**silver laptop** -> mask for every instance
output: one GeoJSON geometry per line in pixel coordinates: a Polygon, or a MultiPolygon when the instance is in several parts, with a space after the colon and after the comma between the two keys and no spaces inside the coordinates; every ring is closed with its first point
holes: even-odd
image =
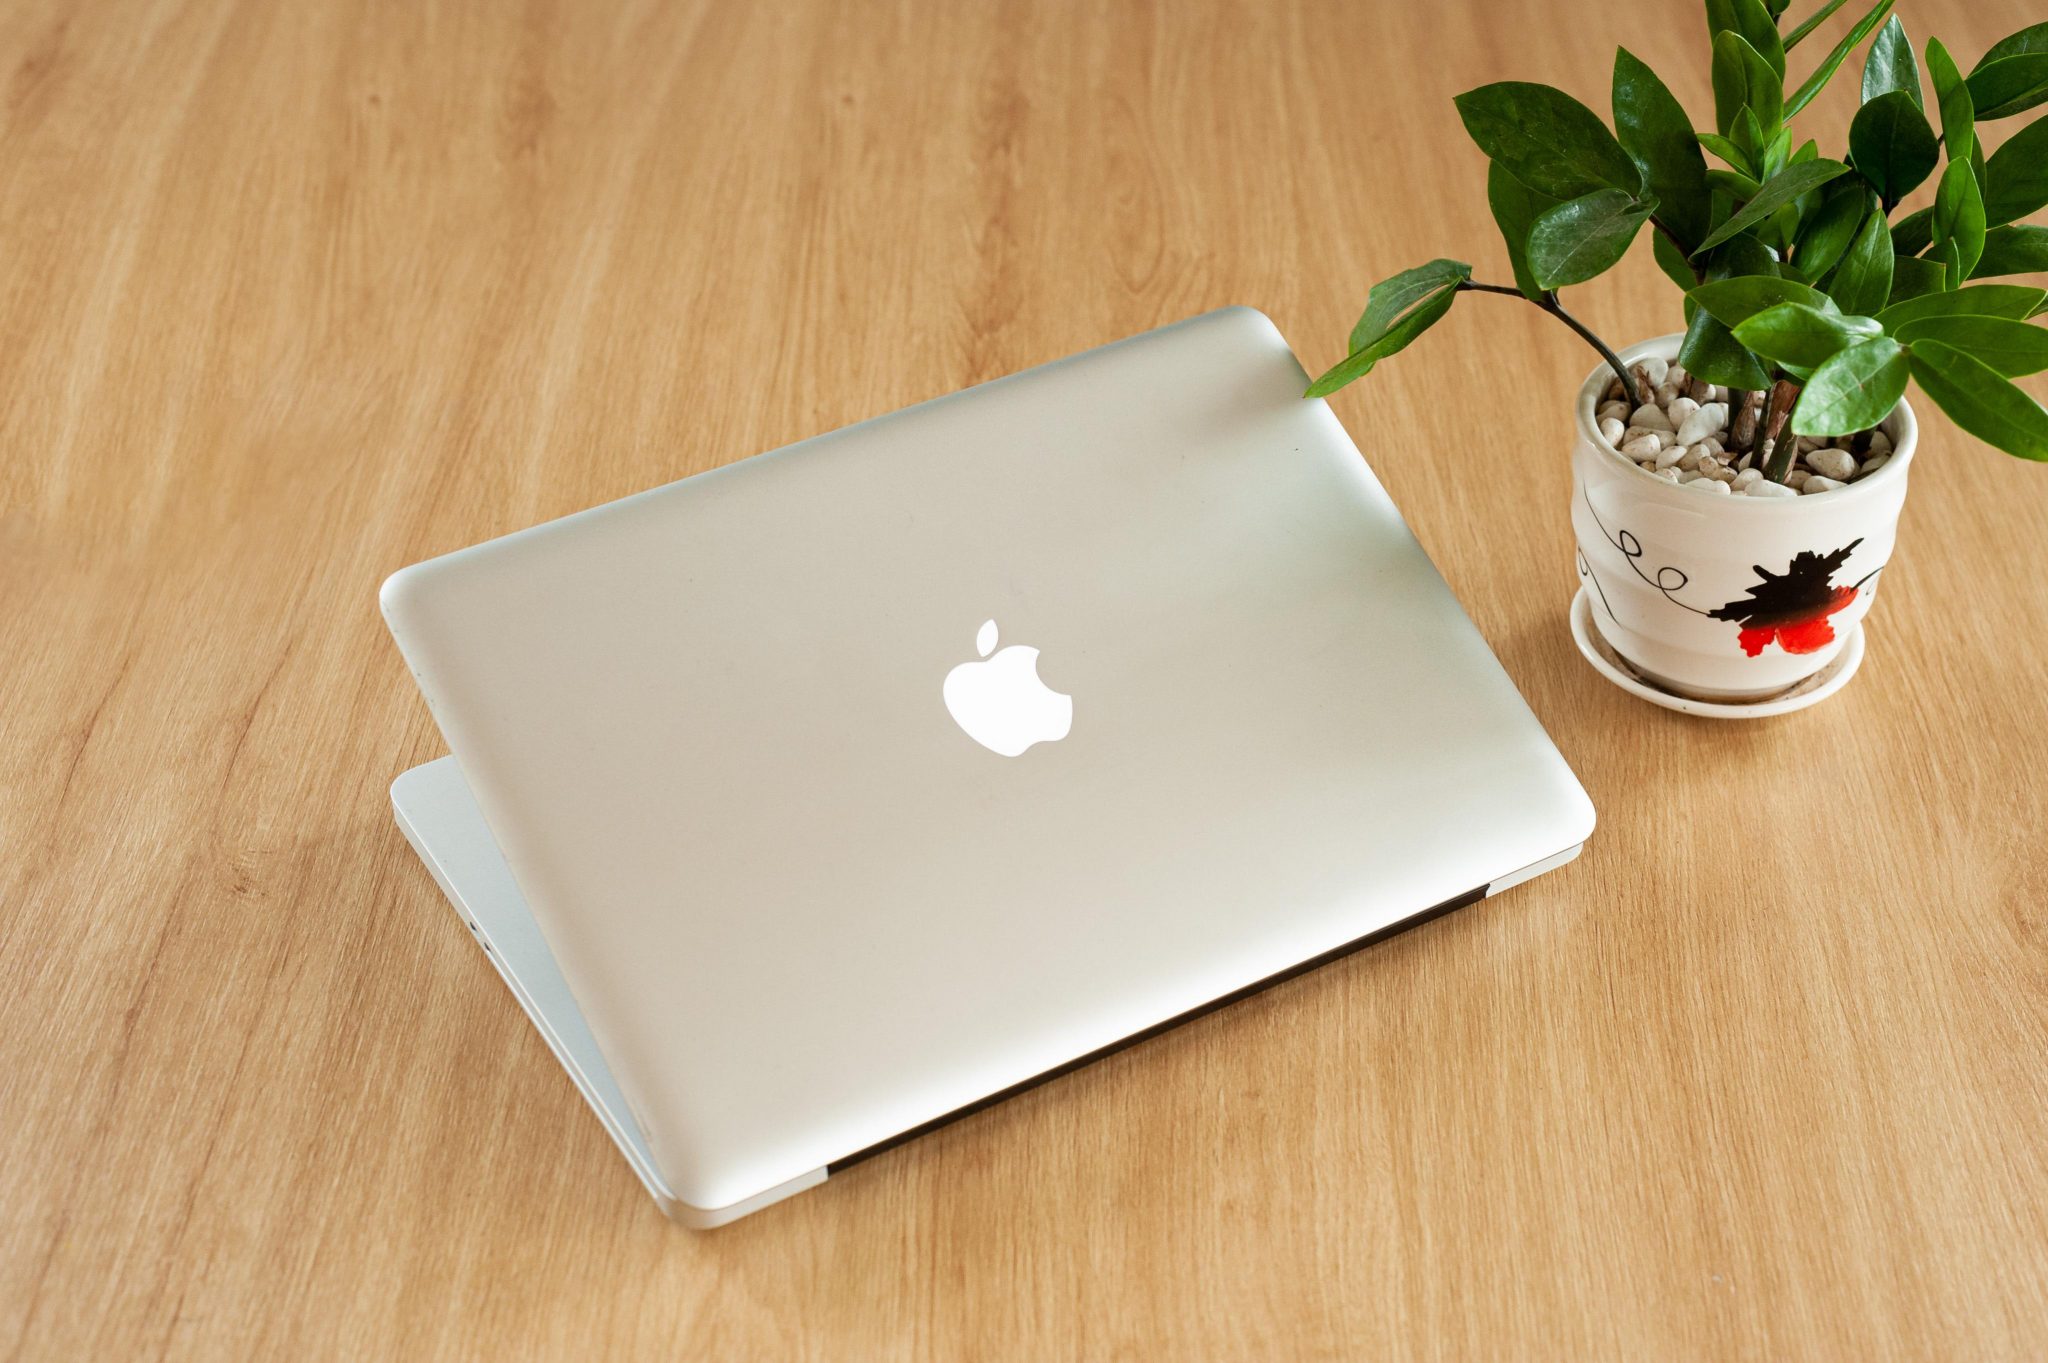
{"type": "Polygon", "coordinates": [[[404,569],[384,584],[383,610],[454,755],[404,775],[393,788],[401,824],[652,1192],[680,1220],[711,1226],[757,1210],[933,1127],[1283,978],[1570,860],[1594,824],[1589,800],[1411,534],[1269,320],[1229,308],[404,569]]]}

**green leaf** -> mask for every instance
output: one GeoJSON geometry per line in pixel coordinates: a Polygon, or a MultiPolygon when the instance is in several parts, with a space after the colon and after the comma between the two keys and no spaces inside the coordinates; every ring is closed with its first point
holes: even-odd
{"type": "Polygon", "coordinates": [[[1934,295],[1946,287],[1946,269],[1941,263],[1921,258],[1895,254],[1892,291],[1889,302],[1894,307],[1904,302],[1934,295]]]}
{"type": "Polygon", "coordinates": [[[1887,304],[1892,284],[1894,255],[1885,221],[1880,213],[1872,213],[1867,217],[1852,246],[1829,281],[1827,291],[1844,313],[1855,315],[1875,314],[1887,304]]]}
{"type": "Polygon", "coordinates": [[[1831,436],[1850,434],[1871,428],[1888,416],[1905,392],[1909,371],[1906,353],[1892,338],[1881,336],[1859,342],[1835,354],[1812,373],[1793,411],[1789,426],[1796,435],[1831,436]]]}
{"type": "Polygon", "coordinates": [[[1846,0],[1828,0],[1821,8],[1798,25],[1784,40],[1784,46],[1788,51],[1795,47],[1844,4],[1846,0]]]}
{"type": "Polygon", "coordinates": [[[1957,282],[1966,279],[1981,255],[1986,231],[1986,211],[1975,176],[1968,163],[1950,160],[1938,184],[1933,219],[1934,246],[1950,270],[1950,279],[1957,282]]]}
{"type": "Polygon", "coordinates": [[[1996,317],[1958,315],[1932,316],[1910,321],[1896,330],[1896,339],[1910,346],[1926,340],[1936,341],[1971,355],[2008,379],[2048,370],[2048,331],[2027,322],[1996,317]]]}
{"type": "Polygon", "coordinates": [[[1548,209],[1534,222],[1529,239],[1529,265],[1537,281],[1546,290],[1583,282],[1605,272],[1620,260],[1642,225],[1649,217],[1652,208],[1619,189],[1602,189],[1548,209]]]}
{"type": "Polygon", "coordinates": [[[1748,350],[1796,371],[1813,371],[1843,349],[1882,334],[1882,328],[1874,318],[1845,316],[1799,303],[1782,303],[1755,314],[1733,329],[1735,339],[1748,350]]]}
{"type": "Polygon", "coordinates": [[[1748,154],[1732,139],[1717,134],[1699,133],[1695,136],[1699,144],[1712,152],[1737,171],[1754,181],[1757,168],[1749,161],[1748,154]]]}
{"type": "Polygon", "coordinates": [[[1789,6],[1789,0],[1763,0],[1764,6],[1775,23],[1789,6]]]}
{"type": "Polygon", "coordinates": [[[1455,101],[1466,130],[1482,150],[1530,188],[1558,200],[1570,199],[1610,186],[1638,195],[1643,189],[1641,172],[1616,138],[1590,109],[1554,87],[1524,82],[1500,82],[1458,94],[1455,101]]]}
{"type": "Polygon", "coordinates": [[[2048,271],[2048,227],[2032,225],[2007,225],[1988,230],[1983,253],[1973,273],[1972,278],[2048,271]]]}
{"type": "Polygon", "coordinates": [[[1861,101],[1866,104],[1885,94],[1896,91],[1905,93],[1917,108],[1924,108],[1918,65],[1900,19],[1893,14],[1878,32],[1866,57],[1861,84],[1861,101]]]}
{"type": "Polygon", "coordinates": [[[1904,90],[1891,90],[1861,105],[1852,122],[1849,135],[1851,159],[1859,173],[1875,187],[1888,209],[1925,180],[1938,162],[1938,148],[1935,136],[1918,104],[1904,90]]]}
{"type": "Polygon", "coordinates": [[[1759,0],[1705,0],[1711,40],[1724,31],[1734,31],[1767,61],[1781,82],[1785,73],[1785,48],[1772,15],[1759,0]]]}
{"type": "Polygon", "coordinates": [[[1728,328],[1703,307],[1694,312],[1679,351],[1678,359],[1689,373],[1707,382],[1745,390],[1769,387],[1770,376],[1757,359],[1737,342],[1728,328]]]}
{"type": "Polygon", "coordinates": [[[2035,460],[2048,460],[2048,411],[1984,362],[1939,341],[1927,340],[1914,346],[1910,356],[1911,373],[1925,393],[1964,430],[2009,453],[2035,460]]]}
{"type": "Polygon", "coordinates": [[[1543,291],[1529,268],[1527,252],[1530,229],[1541,213],[1556,205],[1558,201],[1528,188],[1496,162],[1488,162],[1487,186],[1489,206],[1507,248],[1510,265],[1517,287],[1530,299],[1540,299],[1543,291]]]}
{"type": "Polygon", "coordinates": [[[1617,48],[1612,77],[1612,99],[1615,128],[1620,143],[1638,166],[1649,194],[1658,201],[1658,221],[1675,234],[1688,250],[1696,247],[1710,229],[1710,204],[1705,161],[1685,110],[1651,68],[1624,48],[1617,48]]]}
{"type": "Polygon", "coordinates": [[[1808,192],[1847,172],[1848,167],[1836,160],[1818,159],[1787,167],[1761,186],[1745,206],[1713,232],[1702,245],[1702,249],[1713,247],[1762,221],[1808,192]]]}
{"type": "Polygon", "coordinates": [[[1986,163],[1985,206],[1987,225],[1995,226],[2006,224],[2048,206],[2048,117],[2043,117],[2018,132],[1991,154],[1986,163]]]}
{"type": "Polygon", "coordinates": [[[1471,278],[1472,267],[1464,262],[1440,258],[1390,277],[1374,285],[1369,291],[1367,307],[1351,333],[1350,347],[1353,354],[1364,350],[1388,334],[1396,323],[1411,309],[1447,286],[1453,286],[1471,278]]]}
{"type": "Polygon", "coordinates": [[[2048,297],[2048,291],[2025,286],[1988,284],[1963,287],[1956,290],[1932,293],[1889,306],[1876,316],[1888,331],[1895,333],[1914,322],[1934,317],[1971,316],[2024,320],[2048,297]]]}
{"type": "Polygon", "coordinates": [[[1306,391],[1306,397],[1324,397],[1368,373],[1379,361],[1403,349],[1449,310],[1459,290],[1455,282],[1436,290],[1404,313],[1375,340],[1354,352],[1313,382],[1306,391]]]}
{"type": "Polygon", "coordinates": [[[1969,80],[1976,117],[1980,119],[2005,117],[2036,106],[2048,98],[2048,88],[2024,88],[2034,68],[2029,66],[2004,67],[2004,63],[2013,59],[2048,55],[2048,23],[2040,23],[2019,31],[1993,45],[1974,67],[1969,80]],[[1994,74],[1993,67],[2003,68],[1994,74]]]}
{"type": "Polygon", "coordinates": [[[1825,294],[1809,286],[1780,278],[1761,275],[1740,275],[1703,284],[1689,291],[1686,298],[1726,327],[1738,327],[1751,317],[1772,307],[1787,303],[1803,304],[1823,312],[1835,306],[1825,294]]]}
{"type": "Polygon", "coordinates": [[[2014,33],[1994,44],[1979,61],[1973,70],[1981,70],[1996,61],[2018,55],[2048,52],[2048,22],[2035,24],[2014,33]]]}
{"type": "Polygon", "coordinates": [[[1941,119],[1945,152],[1950,161],[1968,162],[1974,147],[1974,110],[1968,88],[1950,55],[1938,39],[1930,38],[1927,45],[1927,66],[1934,88],[1941,119]]]}
{"type": "Polygon", "coordinates": [[[1850,177],[1842,177],[1826,187],[1826,194],[1801,226],[1791,259],[1808,278],[1820,278],[1835,266],[1853,241],[1871,207],[1871,193],[1861,182],[1850,177]]]}
{"type": "Polygon", "coordinates": [[[1748,108],[1766,128],[1775,128],[1783,119],[1783,81],[1770,65],[1740,34],[1725,30],[1714,37],[1711,73],[1715,101],[1717,130],[1726,136],[1734,133],[1742,110],[1748,108]]]}
{"type": "Polygon", "coordinates": [[[1853,49],[1860,44],[1884,19],[1891,9],[1893,0],[1879,0],[1840,41],[1810,76],[1784,102],[1784,116],[1788,118],[1798,113],[1818,94],[1853,49]]]}
{"type": "Polygon", "coordinates": [[[2048,52],[2009,57],[1980,67],[1966,81],[1977,120],[2002,118],[2033,108],[2048,99],[2048,52]]]}
{"type": "Polygon", "coordinates": [[[1904,256],[1916,255],[1925,250],[1932,240],[1932,207],[1928,206],[1914,212],[1892,225],[1891,234],[1893,249],[1896,254],[1904,256]]]}
{"type": "Polygon", "coordinates": [[[1701,282],[1684,250],[1673,243],[1671,239],[1661,232],[1654,232],[1652,237],[1653,259],[1660,269],[1683,291],[1688,291],[1701,282]]]}

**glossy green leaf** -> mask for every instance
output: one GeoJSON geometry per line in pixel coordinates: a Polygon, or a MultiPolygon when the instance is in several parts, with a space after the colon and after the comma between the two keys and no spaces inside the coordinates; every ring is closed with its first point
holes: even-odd
{"type": "Polygon", "coordinates": [[[1853,177],[1842,177],[1827,186],[1818,206],[1803,220],[1791,259],[1808,278],[1819,278],[1834,268],[1855,238],[1872,205],[1872,197],[1865,185],[1853,177]]]}
{"type": "Polygon", "coordinates": [[[1894,252],[1899,255],[1909,256],[1918,254],[1931,244],[1933,210],[1930,206],[1915,211],[1892,225],[1891,236],[1894,252]]]}
{"type": "Polygon", "coordinates": [[[2048,411],[1986,363],[1939,341],[1927,340],[1913,346],[1909,362],[1912,375],[1929,398],[1966,431],[2007,452],[2034,460],[2048,460],[2048,411]]]}
{"type": "Polygon", "coordinates": [[[1763,0],[1764,6],[1775,22],[1789,6],[1789,0],[1763,0]]]}
{"type": "Polygon", "coordinates": [[[1886,306],[1892,285],[1894,255],[1885,221],[1880,213],[1872,213],[1866,219],[1853,244],[1828,282],[1827,291],[1843,312],[1854,315],[1872,315],[1886,306]]]}
{"type": "Polygon", "coordinates": [[[1734,337],[1741,345],[1758,355],[1796,371],[1812,371],[1843,349],[1882,334],[1879,322],[1867,316],[1848,316],[1798,303],[1781,303],[1755,314],[1733,329],[1734,337]]]}
{"type": "Polygon", "coordinates": [[[1783,103],[1784,116],[1788,118],[1798,113],[1818,94],[1849,54],[1882,23],[1892,6],[1893,0],[1879,0],[1838,43],[1815,70],[1783,103]]]}
{"type": "Polygon", "coordinates": [[[1905,93],[1917,107],[1924,108],[1920,76],[1917,62],[1901,21],[1897,15],[1892,15],[1879,30],[1866,57],[1861,82],[1861,100],[1866,104],[1884,94],[1896,91],[1905,93]]]}
{"type": "Polygon", "coordinates": [[[2002,118],[2028,110],[2048,100],[2048,53],[2036,53],[2005,58],[1981,67],[1966,79],[1976,118],[1980,120],[2002,118]]]}
{"type": "Polygon", "coordinates": [[[1968,82],[1972,92],[1976,118],[1982,119],[2006,117],[2036,106],[2048,99],[2048,91],[2038,86],[2027,88],[2036,68],[2024,65],[2007,67],[2003,64],[2015,59],[2048,56],[2048,23],[2039,23],[2014,33],[1991,47],[1973,69],[1968,82]]]}
{"type": "Polygon", "coordinates": [[[1719,384],[1735,389],[1757,389],[1769,386],[1771,376],[1754,355],[1736,341],[1728,328],[1703,307],[1694,312],[1679,351],[1678,359],[1689,373],[1709,383],[1719,384]]]}
{"type": "Polygon", "coordinates": [[[1930,38],[1927,45],[1927,64],[1940,115],[1945,153],[1950,161],[1968,162],[1974,147],[1974,110],[1968,88],[1950,55],[1938,39],[1930,38]]]}
{"type": "Polygon", "coordinates": [[[1688,250],[1696,247],[1710,229],[1710,204],[1705,161],[1685,110],[1652,69],[1624,48],[1617,49],[1612,77],[1612,106],[1618,140],[1639,168],[1648,192],[1658,203],[1657,220],[1672,231],[1688,250]]]}
{"type": "Polygon", "coordinates": [[[1609,186],[1639,195],[1643,177],[1632,158],[1594,112],[1559,89],[1521,81],[1485,85],[1457,96],[1455,102],[1466,130],[1482,151],[1535,191],[1563,201],[1609,186]]]}
{"type": "Polygon", "coordinates": [[[1781,82],[1785,73],[1785,49],[1773,17],[1759,0],[1705,0],[1711,40],[1724,31],[1734,31],[1767,61],[1781,82]]]}
{"type": "Polygon", "coordinates": [[[1355,353],[1368,347],[1386,335],[1407,312],[1445,287],[1461,283],[1471,277],[1472,267],[1464,262],[1440,258],[1382,280],[1369,290],[1367,307],[1350,335],[1350,349],[1355,353]]]}
{"type": "Polygon", "coordinates": [[[1784,38],[1784,46],[1788,51],[1798,45],[1844,4],[1847,0],[1828,0],[1822,7],[1799,24],[1784,38]]]}
{"type": "Polygon", "coordinates": [[[1778,210],[1808,192],[1847,172],[1848,166],[1834,160],[1818,159],[1787,167],[1762,185],[1748,203],[1712,233],[1703,244],[1703,248],[1714,246],[1768,218],[1778,210]]]}
{"type": "Polygon", "coordinates": [[[1528,298],[1539,299],[1544,291],[1529,268],[1527,255],[1529,235],[1536,218],[1560,202],[1528,188],[1496,162],[1489,162],[1487,185],[1489,206],[1507,248],[1511,269],[1517,286],[1528,298]]]}
{"type": "Polygon", "coordinates": [[[1938,262],[1916,257],[1894,255],[1893,286],[1888,306],[1894,306],[1937,293],[1946,287],[1946,268],[1938,262]]]}
{"type": "Polygon", "coordinates": [[[1404,348],[1448,311],[1459,291],[1455,283],[1445,285],[1427,295],[1405,312],[1368,345],[1354,350],[1352,354],[1314,381],[1305,392],[1306,397],[1327,396],[1367,373],[1381,360],[1404,348]]]}
{"type": "Polygon", "coordinates": [[[1895,332],[1916,321],[1939,316],[1977,316],[2018,320],[2026,319],[2048,296],[2048,291],[2027,286],[1987,284],[1967,286],[1951,291],[1936,292],[1890,305],[1876,316],[1888,331],[1895,332]]]}
{"type": "Polygon", "coordinates": [[[2005,377],[2019,377],[2048,370],[2048,330],[2027,322],[1996,317],[1957,315],[1928,317],[1911,321],[1897,329],[1895,338],[1910,347],[1926,340],[1938,341],[1974,357],[2005,377]]]}
{"type": "Polygon", "coordinates": [[[1825,294],[1810,286],[1771,276],[1740,275],[1707,283],[1688,291],[1687,298],[1726,327],[1734,328],[1766,309],[1786,303],[1798,303],[1823,311],[1835,306],[1825,294]]]}
{"type": "Polygon", "coordinates": [[[1531,228],[1528,253],[1531,271],[1542,288],[1554,289],[1592,279],[1618,263],[1650,214],[1652,207],[1617,189],[1603,189],[1563,203],[1540,214],[1531,228]]]}
{"type": "Polygon", "coordinates": [[[1719,157],[1731,167],[1753,181],[1758,168],[1750,163],[1748,153],[1732,139],[1718,134],[1700,133],[1695,136],[1699,144],[1719,157]]]}
{"type": "Polygon", "coordinates": [[[1725,135],[1734,135],[1742,110],[1748,108],[1766,128],[1775,128],[1783,118],[1783,80],[1757,51],[1737,33],[1724,31],[1715,35],[1710,72],[1715,99],[1717,130],[1725,135]]]}
{"type": "Polygon", "coordinates": [[[1985,208],[1987,225],[1997,226],[2012,222],[2048,205],[2048,117],[2043,117],[2016,133],[1988,157],[1985,168],[1985,208]]]}
{"type": "Polygon", "coordinates": [[[1933,242],[1935,250],[1950,270],[1951,278],[1957,281],[1967,279],[1981,255],[1986,231],[1986,211],[1974,174],[1967,162],[1949,161],[1938,184],[1933,219],[1933,242]]]}
{"type": "Polygon", "coordinates": [[[1990,229],[1986,235],[1983,253],[1971,276],[1975,278],[2048,271],[2048,227],[2033,225],[2009,225],[1990,229]]]}
{"type": "Polygon", "coordinates": [[[1981,58],[1973,70],[1981,70],[1999,60],[2018,55],[2048,52],[2048,22],[2041,22],[2020,30],[1992,45],[1981,58]]]}
{"type": "Polygon", "coordinates": [[[1791,415],[1790,428],[1796,435],[1831,436],[1850,434],[1873,427],[1889,415],[1905,392],[1909,371],[1905,350],[1891,338],[1880,336],[1854,344],[1833,355],[1811,374],[1791,415]]]}
{"type": "Polygon", "coordinates": [[[1918,104],[1905,91],[1893,90],[1862,104],[1851,123],[1849,138],[1851,159],[1859,173],[1872,184],[1888,209],[1925,180],[1938,162],[1938,143],[1918,104]]]}
{"type": "Polygon", "coordinates": [[[1671,239],[1661,232],[1652,232],[1653,257],[1656,264],[1681,291],[1688,291],[1700,283],[1700,278],[1694,272],[1692,263],[1684,250],[1673,243],[1671,239]]]}

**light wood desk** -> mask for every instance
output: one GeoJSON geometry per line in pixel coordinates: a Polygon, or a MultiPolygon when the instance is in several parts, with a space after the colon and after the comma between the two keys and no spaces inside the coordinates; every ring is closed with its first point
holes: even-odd
{"type": "MultiPolygon", "coordinates": [[[[442,746],[377,616],[376,585],[395,566],[1231,301],[1266,308],[1313,368],[1332,361],[1372,279],[1443,253],[1506,271],[1451,94],[1496,77],[1552,80],[1603,106],[1612,45],[1622,40],[1708,108],[1698,7],[1439,4],[444,3],[18,0],[0,28],[0,1358],[1241,1359],[1339,1357],[2039,1358],[2048,1353],[2048,473],[1978,447],[1932,413],[1865,671],[1840,698],[1789,720],[1726,728],[1645,707],[1595,679],[1568,641],[1567,398],[1591,354],[1532,308],[1479,298],[1336,405],[1603,810],[1581,863],[959,1124],[729,1229],[700,1237],[662,1222],[392,826],[386,783],[442,746]],[[1481,397],[1474,368],[1506,378],[1509,404],[1481,397]]],[[[1673,328],[1676,300],[1642,255],[1577,302],[1617,342],[1673,328]]],[[[1914,0],[1905,19],[1969,60],[2040,10],[2013,0],[1914,0]]],[[[1838,142],[1853,76],[1809,120],[1838,142]]]]}

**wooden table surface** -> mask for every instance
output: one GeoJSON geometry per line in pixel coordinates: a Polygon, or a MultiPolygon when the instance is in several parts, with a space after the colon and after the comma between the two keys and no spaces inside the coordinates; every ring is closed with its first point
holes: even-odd
{"type": "MultiPolygon", "coordinates": [[[[0,10],[0,1045],[0,1358],[1592,1358],[2040,1358],[2048,1354],[2048,712],[2048,471],[1987,451],[1929,412],[1902,539],[1854,685],[1798,717],[1730,727],[1653,710],[1597,680],[1569,642],[1568,395],[1591,353],[1515,301],[1477,298],[1336,407],[1601,807],[1603,824],[1580,863],[956,1125],[726,1230],[697,1235],[662,1221],[393,826],[386,784],[443,747],[379,620],[376,586],[396,566],[1229,302],[1268,310],[1313,369],[1332,361],[1372,279],[1443,253],[1506,272],[1451,94],[1492,78],[1550,79],[1603,107],[1611,46],[1623,40],[1707,109],[1698,6],[1439,3],[474,3],[21,0],[0,10]]],[[[1674,328],[1675,299],[1642,251],[1577,302],[1618,343],[1674,328]]],[[[1915,0],[1905,19],[1969,61],[2040,11],[2017,0],[1915,0]]],[[[1828,144],[1845,130],[1852,77],[1806,119],[1828,144]]]]}

